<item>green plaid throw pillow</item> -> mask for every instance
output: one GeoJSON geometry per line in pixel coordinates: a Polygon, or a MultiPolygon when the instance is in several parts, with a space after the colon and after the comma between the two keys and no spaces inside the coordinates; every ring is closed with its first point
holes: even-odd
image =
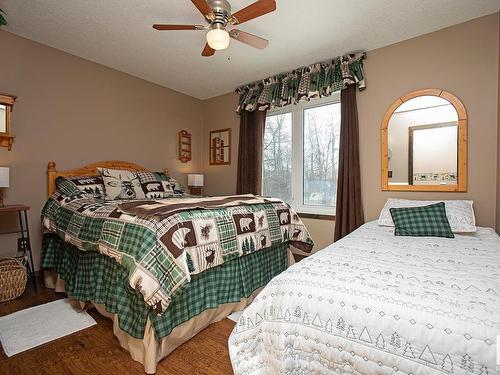
{"type": "Polygon", "coordinates": [[[438,203],[420,207],[398,208],[392,208],[389,210],[395,225],[395,236],[401,236],[430,237],[439,237],[454,238],[446,213],[444,201],[438,203]]]}

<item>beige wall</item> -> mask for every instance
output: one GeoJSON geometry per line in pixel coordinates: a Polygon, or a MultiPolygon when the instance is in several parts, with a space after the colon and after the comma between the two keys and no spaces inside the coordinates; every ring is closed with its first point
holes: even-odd
{"type": "MultiPolygon", "coordinates": [[[[11,166],[11,186],[6,192],[6,204],[23,203],[31,206],[30,219],[34,257],[37,265],[40,254],[40,242],[41,236],[40,213],[46,198],[46,167],[48,161],[55,161],[60,170],[81,166],[88,163],[109,159],[118,159],[135,162],[148,168],[161,170],[169,166],[172,175],[185,182],[185,172],[201,170],[201,133],[203,118],[201,101],[162,87],[0,30],[0,48],[2,52],[2,73],[0,77],[0,91],[19,96],[13,111],[13,130],[16,136],[12,151],[0,147],[0,165],[11,166]],[[177,132],[180,128],[190,130],[194,136],[194,157],[192,162],[184,164],[177,161],[177,132]]],[[[0,257],[13,254],[15,243],[13,237],[6,241],[3,237],[0,241],[0,257]]],[[[10,227],[14,221],[4,219],[0,224],[0,230],[10,227]]]]}
{"type": "Polygon", "coordinates": [[[224,95],[203,101],[204,124],[203,129],[203,145],[202,160],[205,177],[205,182],[204,193],[208,195],[236,194],[236,184],[238,153],[239,127],[239,117],[235,112],[238,102],[238,96],[234,93],[224,95]],[[217,166],[209,164],[209,134],[212,130],[231,128],[232,136],[231,164],[227,165],[217,166]]]}
{"type": "MultiPolygon", "coordinates": [[[[499,54],[498,65],[498,81],[497,96],[498,100],[497,115],[497,121],[498,125],[497,134],[497,169],[496,167],[497,173],[497,194],[496,201],[497,199],[496,214],[496,230],[500,235],[500,28],[499,26],[498,37],[498,50],[499,54]]],[[[498,14],[500,20],[500,11],[498,14]]]]}
{"type": "Polygon", "coordinates": [[[393,196],[405,198],[428,199],[473,199],[478,224],[494,227],[496,218],[496,190],[497,172],[491,159],[496,160],[497,152],[498,27],[499,23],[498,13],[406,41],[369,52],[365,65],[368,88],[358,95],[358,104],[360,127],[360,144],[363,198],[366,219],[371,220],[376,218],[386,199],[393,196]],[[398,97],[412,90],[431,87],[442,88],[451,92],[463,101],[468,113],[469,122],[468,193],[404,193],[384,192],[380,191],[380,159],[379,128],[381,119],[390,104],[398,97]]]}
{"type": "MultiPolygon", "coordinates": [[[[500,201],[500,187],[497,188],[497,171],[493,162],[497,157],[497,116],[499,79],[498,39],[499,15],[495,14],[369,52],[365,67],[368,88],[358,95],[358,107],[360,126],[360,149],[363,201],[366,221],[376,219],[387,198],[392,197],[423,199],[474,199],[478,225],[495,226],[497,206],[500,212],[500,202],[495,203],[498,195],[500,201]],[[467,193],[406,193],[382,192],[380,186],[380,157],[379,132],[381,119],[390,104],[397,98],[415,89],[432,87],[447,89],[460,98],[466,106],[469,117],[469,187],[467,193]]],[[[230,127],[234,129],[233,140],[237,144],[238,119],[234,113],[238,99],[236,94],[231,93],[204,101],[203,105],[205,114],[204,137],[208,140],[208,133],[211,129],[230,127]]],[[[207,151],[203,152],[205,173],[207,177],[207,194],[235,193],[237,152],[234,146],[233,151],[234,163],[228,167],[210,167],[206,159],[207,151]]],[[[315,250],[322,248],[333,241],[334,222],[308,219],[306,223],[316,244],[315,250]]]]}

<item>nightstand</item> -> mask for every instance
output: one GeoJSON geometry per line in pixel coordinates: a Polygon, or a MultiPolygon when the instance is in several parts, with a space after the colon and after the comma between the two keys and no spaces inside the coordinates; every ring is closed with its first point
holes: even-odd
{"type": "Polygon", "coordinates": [[[32,282],[35,290],[37,290],[36,281],[34,270],[33,257],[32,255],[27,212],[30,210],[30,207],[25,205],[6,205],[0,208],[0,215],[6,215],[17,214],[18,216],[20,230],[17,230],[4,232],[0,232],[0,235],[5,234],[19,234],[18,245],[17,257],[22,258],[22,263],[27,267],[28,275],[32,282]]]}

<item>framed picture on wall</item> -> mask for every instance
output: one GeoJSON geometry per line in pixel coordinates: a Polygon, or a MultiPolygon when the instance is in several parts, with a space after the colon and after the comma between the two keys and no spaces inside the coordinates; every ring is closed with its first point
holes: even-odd
{"type": "Polygon", "coordinates": [[[215,130],[210,132],[209,141],[209,148],[210,156],[209,154],[210,165],[226,165],[231,164],[231,128],[227,128],[223,129],[215,130]]]}

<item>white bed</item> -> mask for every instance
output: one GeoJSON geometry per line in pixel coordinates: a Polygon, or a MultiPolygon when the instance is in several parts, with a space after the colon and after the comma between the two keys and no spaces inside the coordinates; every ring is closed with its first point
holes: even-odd
{"type": "Polygon", "coordinates": [[[456,234],[456,239],[436,238],[394,237],[394,228],[378,226],[376,222],[369,222],[343,239],[293,266],[272,280],[244,312],[229,339],[229,350],[235,374],[414,374],[472,374],[491,375],[500,373],[500,366],[496,367],[497,337],[500,333],[500,238],[492,229],[479,227],[475,234],[456,234]]]}

